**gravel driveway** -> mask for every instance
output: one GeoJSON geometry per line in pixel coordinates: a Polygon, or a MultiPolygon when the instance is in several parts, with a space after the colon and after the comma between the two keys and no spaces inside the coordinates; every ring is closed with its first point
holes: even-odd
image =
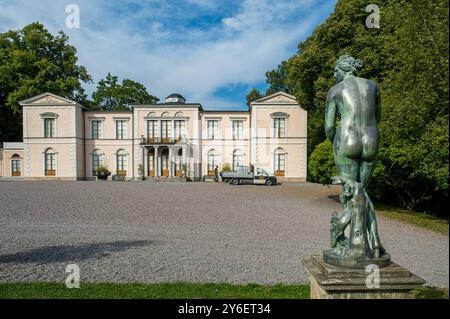
{"type": "MultiPolygon", "coordinates": [[[[300,259],[329,248],[329,221],[332,211],[340,208],[334,197],[340,192],[339,186],[330,188],[314,184],[287,184],[272,187],[249,185],[234,186],[218,183],[84,182],[4,182],[0,183],[0,282],[27,281],[64,281],[67,275],[65,271],[67,265],[75,263],[80,267],[81,280],[101,282],[163,282],[174,281],[252,283],[307,283],[307,278],[300,259]]],[[[431,285],[449,287],[449,240],[446,236],[386,218],[379,217],[380,232],[384,245],[395,261],[425,279],[431,285]]]]}

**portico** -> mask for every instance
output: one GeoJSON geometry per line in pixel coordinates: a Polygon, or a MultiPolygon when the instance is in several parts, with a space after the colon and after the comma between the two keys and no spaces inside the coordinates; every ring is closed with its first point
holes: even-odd
{"type": "Polygon", "coordinates": [[[155,141],[150,141],[153,143],[147,143],[144,138],[141,144],[142,157],[141,162],[144,177],[182,177],[186,174],[183,170],[183,165],[188,165],[188,145],[182,141],[178,141],[177,143],[155,143],[155,141]]]}

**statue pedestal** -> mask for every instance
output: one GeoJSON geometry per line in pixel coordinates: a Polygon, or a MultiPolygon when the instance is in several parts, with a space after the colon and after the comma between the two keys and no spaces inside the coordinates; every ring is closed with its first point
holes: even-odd
{"type": "Polygon", "coordinates": [[[421,287],[426,281],[413,274],[406,269],[393,262],[388,266],[379,269],[379,288],[371,288],[366,285],[366,278],[374,272],[366,272],[365,269],[354,269],[337,267],[325,263],[322,256],[312,256],[302,262],[309,274],[308,278],[310,282],[311,299],[401,299],[410,298],[409,292],[415,288],[421,287]]]}

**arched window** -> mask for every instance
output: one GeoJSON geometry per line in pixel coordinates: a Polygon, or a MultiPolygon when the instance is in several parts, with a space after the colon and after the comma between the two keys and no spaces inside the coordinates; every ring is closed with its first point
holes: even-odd
{"type": "Polygon", "coordinates": [[[241,150],[238,149],[233,152],[232,163],[232,168],[234,172],[236,170],[238,166],[243,166],[243,154],[241,150]]]}
{"type": "Polygon", "coordinates": [[[128,175],[127,174],[127,154],[125,150],[122,149],[117,152],[116,157],[117,175],[124,176],[128,175]]]}
{"type": "MultiPolygon", "coordinates": [[[[173,132],[172,129],[172,120],[166,119],[160,121],[161,128],[160,132],[161,134],[161,140],[163,143],[167,143],[172,137],[173,132]]],[[[161,117],[166,118],[170,117],[170,115],[168,112],[164,112],[161,116],[161,117]]]]}
{"type": "Polygon", "coordinates": [[[11,158],[11,176],[21,176],[21,160],[20,155],[16,154],[13,154],[11,158]]]}
{"type": "Polygon", "coordinates": [[[218,154],[216,150],[213,149],[209,151],[207,155],[207,163],[208,175],[210,176],[214,176],[215,174],[215,169],[219,164],[219,158],[218,154]]]}
{"type": "Polygon", "coordinates": [[[149,112],[147,116],[148,118],[152,117],[156,117],[156,113],[154,112],[149,112]]]}
{"type": "Polygon", "coordinates": [[[45,176],[56,176],[56,152],[52,149],[50,148],[45,151],[44,156],[45,176]]]}
{"type": "Polygon", "coordinates": [[[92,172],[93,176],[96,176],[97,170],[100,166],[103,166],[103,154],[97,149],[93,151],[92,156],[92,172]]]}
{"type": "MultiPolygon", "coordinates": [[[[174,120],[174,138],[178,140],[180,140],[187,135],[186,124],[186,120],[174,120]]],[[[177,113],[178,114],[182,112],[177,113]]]]}
{"type": "Polygon", "coordinates": [[[177,112],[175,115],[175,117],[184,117],[184,113],[180,111],[181,112],[177,112]]]}
{"type": "Polygon", "coordinates": [[[287,153],[281,148],[279,148],[275,150],[274,155],[274,171],[276,176],[285,176],[286,162],[286,155],[287,153]]]}

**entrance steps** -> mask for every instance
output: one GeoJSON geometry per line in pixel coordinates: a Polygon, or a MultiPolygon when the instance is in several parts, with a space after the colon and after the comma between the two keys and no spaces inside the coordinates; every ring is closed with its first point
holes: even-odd
{"type": "Polygon", "coordinates": [[[188,180],[184,177],[145,177],[144,181],[151,182],[185,182],[188,180]]]}

